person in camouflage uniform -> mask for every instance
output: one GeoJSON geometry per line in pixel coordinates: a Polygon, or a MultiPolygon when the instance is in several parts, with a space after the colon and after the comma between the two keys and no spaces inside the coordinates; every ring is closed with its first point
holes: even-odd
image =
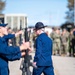
{"type": "Polygon", "coordinates": [[[73,29],[71,29],[69,36],[69,56],[73,55],[72,54],[72,45],[73,33],[73,29]]]}
{"type": "Polygon", "coordinates": [[[37,37],[37,34],[36,36],[35,32],[34,30],[32,34],[33,46],[35,50],[35,41],[37,37]]]}
{"type": "Polygon", "coordinates": [[[68,50],[69,42],[68,44],[69,36],[69,32],[65,29],[63,29],[61,37],[61,42],[62,54],[68,55],[66,54],[68,54],[68,50]]]}
{"type": "Polygon", "coordinates": [[[51,38],[53,43],[53,55],[55,55],[55,50],[54,47],[55,49],[54,45],[55,41],[54,43],[54,38],[56,27],[55,29],[53,26],[52,31],[50,35],[51,38]]]}
{"type": "Polygon", "coordinates": [[[60,29],[56,28],[58,29],[54,29],[56,30],[51,34],[51,36],[53,40],[53,54],[56,55],[60,55],[60,29]]]}
{"type": "Polygon", "coordinates": [[[60,37],[61,36],[60,33],[60,29],[56,29],[54,37],[54,50],[56,55],[60,55],[61,54],[60,47],[61,42],[60,37]]]}
{"type": "Polygon", "coordinates": [[[75,27],[73,30],[73,34],[72,43],[73,53],[73,57],[75,57],[75,27]]]}

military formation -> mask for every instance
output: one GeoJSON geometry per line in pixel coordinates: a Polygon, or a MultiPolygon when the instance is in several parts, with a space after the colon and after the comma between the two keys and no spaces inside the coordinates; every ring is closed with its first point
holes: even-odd
{"type": "Polygon", "coordinates": [[[52,37],[53,43],[53,55],[58,55],[63,56],[61,55],[66,56],[71,56],[75,57],[75,28],[71,29],[70,32],[65,28],[63,29],[56,28],[52,28],[53,30],[51,34],[50,35],[51,39],[52,37]]]}

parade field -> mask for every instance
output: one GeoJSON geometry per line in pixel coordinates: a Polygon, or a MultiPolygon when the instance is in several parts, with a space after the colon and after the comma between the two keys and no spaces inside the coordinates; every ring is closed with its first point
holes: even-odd
{"type": "MultiPolygon", "coordinates": [[[[52,56],[53,60],[54,67],[55,75],[75,75],[75,58],[74,57],[70,57],[58,56],[52,56]]],[[[20,69],[21,60],[18,61],[10,62],[9,63],[10,71],[10,75],[23,75],[20,73],[22,73],[20,69]]],[[[32,59],[34,55],[34,53],[30,53],[32,54],[32,59]]],[[[33,69],[31,66],[30,68],[31,72],[33,69]]]]}

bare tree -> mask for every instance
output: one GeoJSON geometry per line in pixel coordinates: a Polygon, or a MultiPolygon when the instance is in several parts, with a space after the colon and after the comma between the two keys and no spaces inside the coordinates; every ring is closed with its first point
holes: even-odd
{"type": "Polygon", "coordinates": [[[5,5],[5,0],[0,0],[0,14],[2,14],[3,9],[4,11],[5,5]]]}
{"type": "Polygon", "coordinates": [[[66,12],[67,16],[66,15],[67,22],[74,23],[74,0],[68,0],[68,5],[67,6],[69,10],[66,12]]]}

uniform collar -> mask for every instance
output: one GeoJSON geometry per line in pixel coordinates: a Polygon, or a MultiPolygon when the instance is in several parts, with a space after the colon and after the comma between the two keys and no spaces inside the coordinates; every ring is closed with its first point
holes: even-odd
{"type": "Polygon", "coordinates": [[[46,33],[42,33],[38,36],[42,36],[47,34],[46,33]]]}

